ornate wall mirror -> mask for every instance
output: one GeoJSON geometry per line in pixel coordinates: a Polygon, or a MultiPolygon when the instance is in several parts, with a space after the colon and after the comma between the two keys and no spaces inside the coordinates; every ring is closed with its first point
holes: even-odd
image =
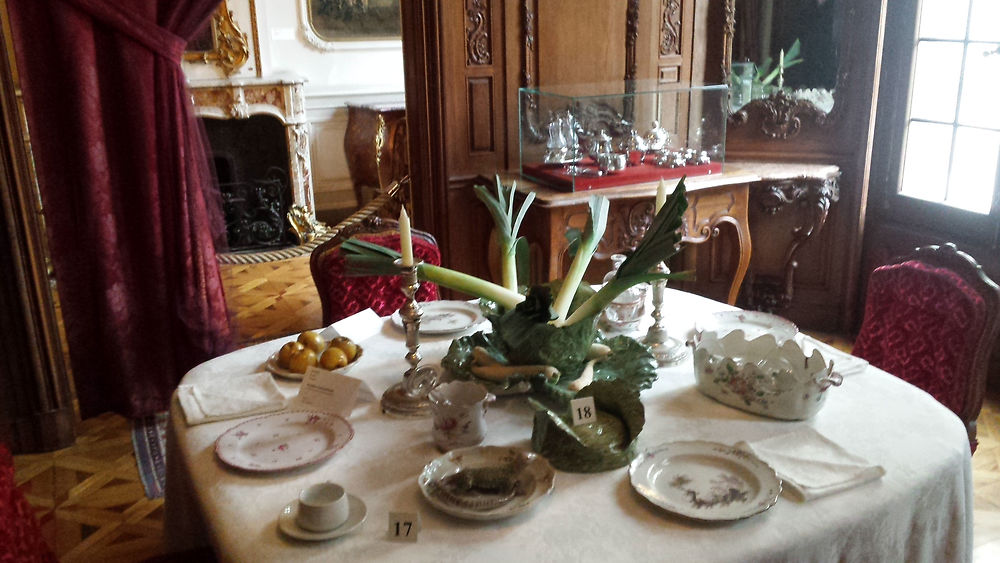
{"type": "Polygon", "coordinates": [[[751,112],[759,110],[776,116],[774,127],[763,130],[769,137],[788,138],[797,132],[798,120],[793,131],[789,123],[781,124],[780,116],[794,113],[799,116],[812,115],[819,124],[823,124],[836,105],[836,92],[846,77],[846,69],[841,69],[840,61],[846,60],[845,48],[850,44],[842,42],[843,0],[726,0],[723,71],[730,88],[731,123],[738,125],[748,120],[751,112]]]}
{"type": "Polygon", "coordinates": [[[249,58],[249,46],[247,36],[236,24],[233,13],[229,9],[224,0],[218,8],[210,21],[188,44],[184,57],[184,61],[218,65],[229,76],[246,64],[249,58]]]}

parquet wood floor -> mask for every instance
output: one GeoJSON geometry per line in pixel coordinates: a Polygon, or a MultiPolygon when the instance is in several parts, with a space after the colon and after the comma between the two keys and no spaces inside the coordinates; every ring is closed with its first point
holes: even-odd
{"type": "MultiPolygon", "coordinates": [[[[82,422],[75,446],[51,453],[15,456],[15,480],[37,512],[45,538],[62,562],[125,562],[142,561],[162,554],[163,499],[147,500],[140,482],[131,441],[129,420],[110,413],[82,422]]],[[[238,342],[244,345],[320,326],[321,320],[320,304],[309,273],[307,257],[256,265],[221,266],[227,301],[236,325],[238,342]]],[[[973,458],[975,563],[1000,561],[1000,389],[989,394],[978,421],[979,446],[973,458]]],[[[813,334],[821,339],[849,352],[851,340],[828,334],[813,334]]]]}

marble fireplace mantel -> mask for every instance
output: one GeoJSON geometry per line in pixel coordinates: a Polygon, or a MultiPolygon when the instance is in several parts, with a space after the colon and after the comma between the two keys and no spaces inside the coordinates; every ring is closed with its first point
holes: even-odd
{"type": "Polygon", "coordinates": [[[309,124],[306,117],[305,100],[303,92],[304,79],[288,75],[261,78],[253,77],[188,81],[188,86],[197,117],[217,119],[246,119],[254,115],[266,114],[278,118],[284,125],[289,157],[288,167],[292,194],[292,204],[299,221],[292,220],[293,227],[302,239],[304,234],[300,229],[308,231],[315,223],[314,192],[311,171],[309,124]]]}

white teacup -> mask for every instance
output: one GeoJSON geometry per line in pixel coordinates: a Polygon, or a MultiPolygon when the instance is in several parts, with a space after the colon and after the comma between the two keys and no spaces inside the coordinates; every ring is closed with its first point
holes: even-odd
{"type": "Polygon", "coordinates": [[[349,502],[348,497],[343,487],[331,482],[325,482],[312,485],[300,492],[298,510],[295,520],[300,528],[314,532],[322,532],[331,530],[343,524],[349,516],[349,502]]]}

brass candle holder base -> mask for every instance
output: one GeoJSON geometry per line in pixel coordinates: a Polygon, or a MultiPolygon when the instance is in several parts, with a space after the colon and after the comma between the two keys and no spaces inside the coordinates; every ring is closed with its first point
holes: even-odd
{"type": "Polygon", "coordinates": [[[409,351],[405,356],[411,367],[403,374],[403,381],[395,384],[384,392],[381,399],[381,409],[384,414],[400,418],[424,418],[432,415],[431,406],[427,396],[438,380],[438,372],[431,366],[418,367],[422,357],[419,352],[419,328],[422,310],[415,297],[419,284],[417,273],[418,262],[409,266],[403,265],[401,260],[397,260],[395,264],[399,267],[403,282],[402,289],[407,299],[399,311],[406,335],[406,344],[409,351]]]}

